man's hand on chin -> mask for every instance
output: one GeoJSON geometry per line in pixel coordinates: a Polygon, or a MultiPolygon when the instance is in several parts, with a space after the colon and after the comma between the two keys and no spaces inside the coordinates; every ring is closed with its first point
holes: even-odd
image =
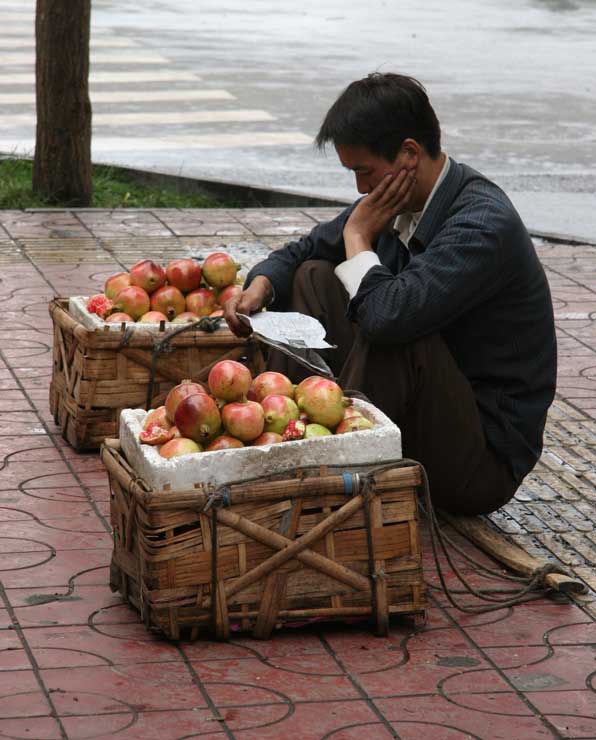
{"type": "Polygon", "coordinates": [[[359,202],[347,221],[343,233],[347,260],[364,251],[372,251],[372,246],[375,239],[397,215],[409,209],[416,180],[414,170],[403,169],[396,175],[389,173],[385,175],[375,188],[359,202]]]}

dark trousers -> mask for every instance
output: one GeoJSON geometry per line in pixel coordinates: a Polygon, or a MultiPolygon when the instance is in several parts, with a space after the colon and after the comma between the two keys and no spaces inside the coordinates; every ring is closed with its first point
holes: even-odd
{"type": "MultiPolygon", "coordinates": [[[[423,464],[428,474],[431,496],[436,506],[453,513],[468,514],[488,513],[505,504],[514,494],[517,486],[506,464],[498,459],[486,442],[477,405],[470,384],[459,369],[441,336],[434,334],[410,343],[383,345],[371,344],[346,317],[348,295],[327,261],[306,261],[297,271],[294,282],[291,309],[317,318],[326,329],[328,341],[338,348],[321,352],[343,388],[357,390],[363,393],[401,428],[403,456],[417,460],[423,464]]],[[[312,374],[280,353],[273,353],[268,367],[288,374],[295,382],[312,374]]]]}

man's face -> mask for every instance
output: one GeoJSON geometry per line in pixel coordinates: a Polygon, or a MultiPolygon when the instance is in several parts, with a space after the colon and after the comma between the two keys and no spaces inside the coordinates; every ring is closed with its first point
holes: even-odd
{"type": "Polygon", "coordinates": [[[354,172],[356,180],[357,191],[361,194],[368,194],[374,189],[385,175],[390,174],[397,175],[404,166],[399,152],[394,162],[389,162],[381,156],[374,154],[367,148],[363,146],[348,146],[336,145],[336,151],[341,162],[344,167],[354,172]]]}

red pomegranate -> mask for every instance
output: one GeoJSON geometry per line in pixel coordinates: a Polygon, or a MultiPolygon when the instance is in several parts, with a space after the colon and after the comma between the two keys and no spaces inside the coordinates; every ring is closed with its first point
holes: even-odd
{"type": "Polygon", "coordinates": [[[171,440],[160,447],[159,454],[163,457],[169,459],[173,457],[177,457],[182,455],[201,452],[203,448],[193,440],[186,438],[178,437],[171,440]]]}
{"type": "Polygon", "coordinates": [[[131,285],[131,279],[129,273],[125,272],[121,272],[111,276],[105,281],[104,290],[105,295],[112,300],[116,297],[121,290],[131,285]]]}
{"type": "Polygon", "coordinates": [[[112,323],[131,322],[133,321],[132,317],[125,313],[121,312],[116,312],[105,318],[105,322],[112,323]]]}
{"type": "Polygon", "coordinates": [[[151,309],[154,311],[159,311],[166,315],[170,321],[185,310],[186,306],[185,298],[179,289],[170,285],[165,285],[156,290],[151,296],[151,309]]]}
{"type": "Polygon", "coordinates": [[[349,406],[345,409],[344,414],[344,419],[363,416],[363,414],[357,409],[353,406],[349,406]]]}
{"type": "Polygon", "coordinates": [[[212,394],[217,398],[228,402],[241,400],[246,397],[252,381],[251,373],[246,366],[238,362],[231,360],[223,360],[216,363],[209,372],[208,381],[209,388],[212,394]]]}
{"type": "Polygon", "coordinates": [[[252,446],[260,446],[279,443],[283,441],[281,435],[274,432],[264,432],[252,442],[252,446]]]}
{"type": "Polygon", "coordinates": [[[272,394],[288,396],[293,399],[294,395],[295,386],[288,377],[281,373],[273,371],[266,371],[258,375],[254,378],[252,386],[255,396],[254,400],[261,401],[267,396],[272,394]]]}
{"type": "Polygon", "coordinates": [[[204,280],[210,285],[217,288],[222,288],[234,284],[239,266],[235,262],[228,254],[220,252],[215,252],[208,255],[202,266],[204,280]]]}
{"type": "Polygon", "coordinates": [[[272,394],[265,397],[261,402],[265,417],[265,421],[264,432],[276,432],[281,435],[286,428],[290,420],[297,420],[299,416],[299,409],[295,402],[290,398],[284,395],[272,394]]]}
{"type": "Polygon", "coordinates": [[[374,425],[371,421],[362,416],[354,416],[343,420],[340,422],[335,431],[336,434],[340,434],[350,432],[359,431],[367,429],[371,429],[374,425]]]}
{"type": "Polygon", "coordinates": [[[191,258],[184,258],[171,261],[166,267],[166,275],[168,283],[174,286],[184,293],[186,293],[199,288],[201,281],[202,269],[198,262],[191,258]]]}
{"type": "Polygon", "coordinates": [[[201,384],[192,382],[191,380],[186,379],[170,390],[165,400],[166,417],[173,423],[174,422],[175,414],[177,408],[180,401],[190,395],[198,393],[206,393],[205,389],[201,384]]]}
{"type": "Polygon", "coordinates": [[[304,437],[306,430],[306,423],[300,420],[290,420],[282,435],[282,441],[290,441],[299,440],[304,437]]]}
{"type": "Polygon", "coordinates": [[[243,402],[232,402],[225,405],[222,410],[221,414],[223,423],[225,428],[229,434],[245,442],[251,442],[261,435],[264,429],[264,413],[261,405],[256,402],[250,401],[243,402]]]}
{"type": "Polygon", "coordinates": [[[131,284],[143,288],[149,295],[166,283],[166,274],[164,269],[159,265],[151,260],[146,259],[140,261],[131,267],[129,272],[130,276],[131,284]]]}
{"type": "Polygon", "coordinates": [[[86,308],[89,313],[98,315],[101,318],[106,317],[113,307],[112,301],[103,294],[97,294],[90,297],[87,301],[86,308]]]}
{"type": "Polygon", "coordinates": [[[234,437],[227,435],[220,435],[213,440],[205,449],[205,451],[214,451],[226,449],[231,449],[245,447],[242,441],[234,437]]]}
{"type": "Polygon", "coordinates": [[[317,423],[331,429],[337,426],[343,418],[346,406],[350,403],[348,399],[344,398],[341,387],[333,381],[322,377],[311,376],[298,385],[295,392],[295,399],[299,409],[306,413],[310,422],[317,423]]]}
{"type": "Polygon", "coordinates": [[[141,316],[139,320],[138,319],[139,323],[158,323],[162,321],[168,321],[167,317],[161,312],[151,310],[141,316]]]}
{"type": "Polygon", "coordinates": [[[119,292],[113,304],[116,311],[125,313],[132,317],[135,321],[150,310],[150,301],[149,296],[145,290],[137,286],[132,285],[119,292]]]}
{"type": "MultiPolygon", "coordinates": [[[[207,393],[197,393],[180,400],[174,416],[175,424],[182,435],[200,443],[210,440],[219,433],[221,426],[221,419],[218,407],[213,399],[207,393]]],[[[239,436],[232,433],[233,436],[239,436]]]]}
{"type": "Polygon", "coordinates": [[[217,294],[217,298],[219,305],[224,306],[227,301],[231,298],[242,293],[242,287],[238,285],[233,284],[228,286],[224,288],[217,294]]]}
{"type": "Polygon", "coordinates": [[[200,288],[193,291],[186,296],[186,310],[194,313],[200,316],[207,316],[218,308],[215,293],[211,289],[205,288],[200,288]]]}

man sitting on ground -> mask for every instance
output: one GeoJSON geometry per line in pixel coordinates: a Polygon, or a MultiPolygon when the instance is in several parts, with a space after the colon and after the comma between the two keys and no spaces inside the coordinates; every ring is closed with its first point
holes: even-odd
{"type": "Polygon", "coordinates": [[[330,222],[319,224],[306,236],[276,251],[250,271],[242,294],[226,304],[226,320],[238,336],[248,332],[238,313],[251,314],[269,305],[272,310],[294,310],[314,316],[326,327],[328,340],[338,347],[325,356],[342,387],[360,390],[401,427],[404,456],[418,460],[426,467],[434,504],[450,512],[466,514],[487,513],[507,503],[540,456],[547,411],[554,397],[556,374],[556,345],[552,304],[547,280],[530,238],[516,210],[499,187],[473,169],[448,157],[441,149],[439,123],[421,83],[407,76],[376,73],[350,84],[327,113],[316,140],[320,149],[331,141],[342,164],[354,172],[361,198],[330,222]]]}

